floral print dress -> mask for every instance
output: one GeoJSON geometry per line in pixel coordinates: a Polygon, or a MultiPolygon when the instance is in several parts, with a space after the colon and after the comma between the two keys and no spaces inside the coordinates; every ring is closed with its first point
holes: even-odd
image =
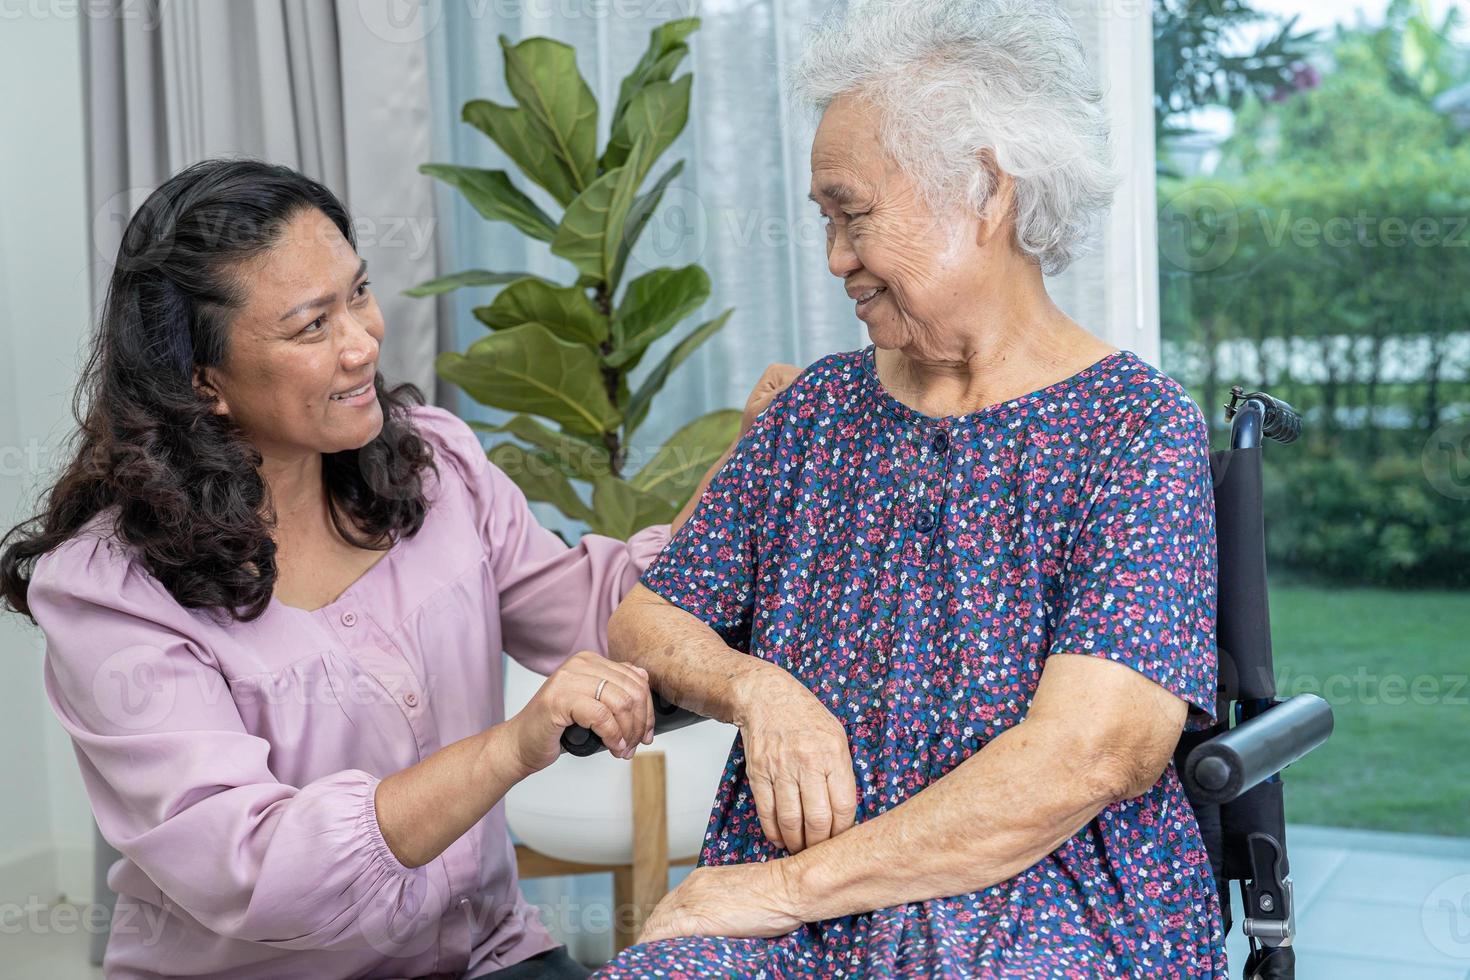
{"type": "MultiPolygon", "coordinates": [[[[880,384],[872,348],[823,357],[777,398],[750,429],[678,534],[640,581],[706,623],[731,646],[779,665],[805,684],[846,727],[856,772],[859,821],[872,818],[920,792],[1024,718],[1050,652],[1101,656],[1129,666],[1189,703],[1191,729],[1209,723],[1215,707],[1215,535],[1207,429],[1199,408],[1179,385],[1129,351],[1117,351],[1057,385],[961,417],[931,418],[897,400],[880,384]]],[[[975,892],[813,923],[777,939],[678,938],[632,947],[597,974],[601,977],[1226,977],[1220,909],[1200,831],[1172,764],[1149,792],[1107,808],[1054,852],[1010,879],[975,892]]],[[[699,863],[724,866],[783,857],[761,832],[737,736],[714,805],[699,863]]]]}

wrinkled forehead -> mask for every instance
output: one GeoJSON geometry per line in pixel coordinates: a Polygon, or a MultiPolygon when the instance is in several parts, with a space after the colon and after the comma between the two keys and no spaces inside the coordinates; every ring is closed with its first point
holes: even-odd
{"type": "Polygon", "coordinates": [[[811,153],[812,195],[837,205],[850,203],[852,198],[861,195],[891,171],[893,163],[884,150],[881,142],[878,110],[869,104],[851,96],[842,96],[832,102],[824,112],[814,135],[811,153]]]}

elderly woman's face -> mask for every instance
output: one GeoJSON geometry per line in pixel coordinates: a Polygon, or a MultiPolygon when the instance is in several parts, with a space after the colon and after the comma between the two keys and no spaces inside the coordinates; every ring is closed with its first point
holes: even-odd
{"type": "Polygon", "coordinates": [[[972,296],[982,265],[979,220],[970,213],[935,215],[923,201],[915,185],[879,146],[877,110],[861,101],[845,95],[832,102],[825,111],[812,145],[812,194],[827,220],[827,247],[830,271],[843,280],[876,345],[888,349],[909,347],[937,351],[945,349],[942,323],[972,296]]]}
{"type": "Polygon", "coordinates": [[[380,308],[367,288],[365,264],[328,216],[312,208],[292,218],[274,248],[242,265],[239,271],[247,285],[248,299],[230,327],[223,365],[205,369],[203,380],[219,394],[217,411],[231,415],[263,454],[315,451],[328,453],[360,448],[378,435],[384,421],[373,382],[384,329],[380,308]],[[350,398],[343,394],[360,389],[364,392],[350,398]]]}

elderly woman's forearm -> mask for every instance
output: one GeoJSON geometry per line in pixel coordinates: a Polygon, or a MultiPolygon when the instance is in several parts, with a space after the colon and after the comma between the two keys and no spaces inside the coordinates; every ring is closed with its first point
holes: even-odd
{"type": "Polygon", "coordinates": [[[1056,849],[1108,805],[1128,793],[1111,762],[1079,743],[1074,732],[1056,724],[1024,722],[996,738],[981,751],[901,805],[784,861],[797,915],[807,922],[977,891],[1013,877],[1056,849]]]}
{"type": "Polygon", "coordinates": [[[774,672],[790,678],[770,663],[728,647],[716,632],[692,614],[667,602],[640,584],[635,586],[614,613],[608,625],[608,657],[642,667],[648,672],[650,687],[669,700],[706,717],[728,723],[741,724],[750,696],[774,672]]]}

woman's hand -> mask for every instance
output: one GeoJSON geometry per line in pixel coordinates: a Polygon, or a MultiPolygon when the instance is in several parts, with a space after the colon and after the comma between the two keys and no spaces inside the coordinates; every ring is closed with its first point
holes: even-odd
{"type": "Polygon", "coordinates": [[[774,398],[787,388],[801,373],[801,369],[793,365],[785,364],[772,364],[764,372],[749,397],[742,416],[741,433],[743,435],[774,398]]]}
{"type": "Polygon", "coordinates": [[[529,702],[507,724],[513,731],[518,756],[527,772],[536,772],[552,764],[561,754],[560,738],[566,728],[576,723],[594,731],[614,755],[631,760],[638,743],[651,744],[655,714],[646,671],[639,667],[609,660],[593,652],[581,651],[570,658],[546,680],[529,702]]]}
{"type": "Polygon", "coordinates": [[[751,678],[736,721],[740,725],[746,756],[746,771],[764,835],[769,841],[793,854],[852,828],[855,818],[857,793],[850,749],[844,727],[804,685],[783,670],[774,667],[751,678]]]}
{"type": "Polygon", "coordinates": [[[752,864],[697,868],[658,904],[646,922],[638,938],[639,943],[684,936],[717,936],[733,938],[768,938],[788,934],[803,924],[795,909],[795,898],[786,873],[786,861],[777,860],[752,864]]]}

